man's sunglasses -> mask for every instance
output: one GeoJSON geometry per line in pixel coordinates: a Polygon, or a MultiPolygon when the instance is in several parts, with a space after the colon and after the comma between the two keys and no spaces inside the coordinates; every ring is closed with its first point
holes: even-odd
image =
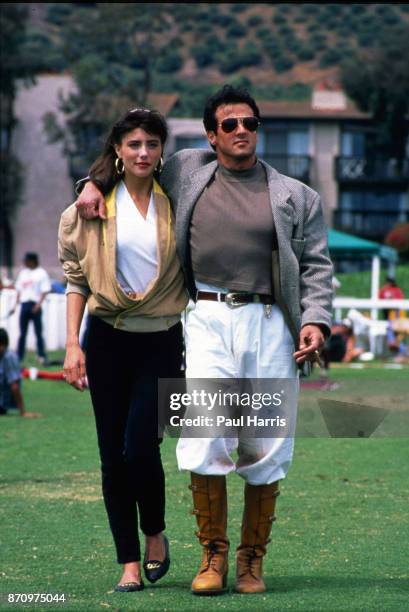
{"type": "Polygon", "coordinates": [[[254,116],[250,116],[251,117],[229,118],[225,119],[218,124],[222,129],[226,133],[230,133],[234,131],[237,127],[240,122],[245,129],[251,132],[255,132],[260,124],[259,119],[254,116]]]}

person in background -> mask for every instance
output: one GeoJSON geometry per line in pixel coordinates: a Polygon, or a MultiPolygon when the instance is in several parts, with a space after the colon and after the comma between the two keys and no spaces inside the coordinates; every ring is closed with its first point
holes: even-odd
{"type": "MultiPolygon", "coordinates": [[[[396,281],[393,277],[389,276],[386,279],[385,284],[380,288],[379,293],[379,299],[395,299],[397,300],[404,299],[404,293],[398,285],[396,281]]],[[[385,319],[396,318],[397,311],[393,309],[384,309],[383,312],[385,319]]]]}
{"type": "Polygon", "coordinates": [[[19,320],[20,332],[17,351],[20,362],[24,360],[27,332],[30,321],[33,322],[37,343],[38,362],[46,366],[47,360],[43,336],[42,325],[42,305],[46,296],[51,290],[51,286],[49,277],[45,269],[39,266],[39,258],[36,252],[26,252],[24,259],[24,267],[17,276],[15,287],[17,291],[17,298],[16,303],[10,314],[14,312],[18,305],[21,304],[20,316],[19,320]]]}
{"type": "Polygon", "coordinates": [[[20,386],[21,382],[21,373],[19,361],[17,355],[8,348],[9,344],[9,338],[6,330],[0,327],[0,415],[6,415],[9,408],[17,408],[21,417],[30,418],[35,418],[41,416],[39,413],[27,412],[25,409],[23,397],[20,386]]]}

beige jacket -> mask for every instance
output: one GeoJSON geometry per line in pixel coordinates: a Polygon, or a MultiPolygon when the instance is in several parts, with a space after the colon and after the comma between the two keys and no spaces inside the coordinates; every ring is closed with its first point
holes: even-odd
{"type": "Polygon", "coordinates": [[[89,314],[98,316],[115,327],[128,331],[159,331],[168,329],[177,322],[188,301],[188,295],[184,285],[183,275],[176,252],[174,229],[174,220],[169,201],[158,183],[154,180],[154,196],[157,224],[158,266],[157,275],[149,284],[143,293],[126,294],[119,285],[116,276],[116,186],[106,198],[107,212],[107,220],[96,219],[91,221],[85,221],[80,217],[74,204],[68,207],[61,216],[58,237],[58,254],[67,282],[67,293],[74,292],[86,296],[89,314]]]}

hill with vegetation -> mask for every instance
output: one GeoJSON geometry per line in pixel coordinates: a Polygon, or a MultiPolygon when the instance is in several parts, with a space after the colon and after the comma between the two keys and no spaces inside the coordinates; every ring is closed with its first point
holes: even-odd
{"type": "Polygon", "coordinates": [[[336,76],[340,62],[352,57],[354,52],[373,47],[381,31],[409,33],[409,4],[267,3],[42,3],[29,5],[30,15],[27,44],[31,57],[35,57],[43,71],[65,71],[77,68],[78,62],[95,62],[95,70],[109,71],[108,63],[122,61],[129,70],[128,79],[149,66],[149,86],[152,91],[179,92],[182,100],[179,111],[183,116],[189,110],[194,113],[196,107],[214,86],[227,81],[250,85],[257,95],[271,98],[302,99],[309,96],[311,85],[324,78],[336,76]],[[104,65],[98,64],[97,56],[104,55],[104,65]],[[189,104],[183,104],[183,99],[188,99],[189,104]]]}

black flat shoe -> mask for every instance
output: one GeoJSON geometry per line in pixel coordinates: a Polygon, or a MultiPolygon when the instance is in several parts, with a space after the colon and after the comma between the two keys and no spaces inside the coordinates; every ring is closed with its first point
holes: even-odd
{"type": "Polygon", "coordinates": [[[141,579],[140,583],[134,582],[128,582],[123,584],[119,584],[115,587],[115,591],[118,592],[133,592],[140,591],[144,589],[144,584],[142,580],[141,579]]]}
{"type": "Polygon", "coordinates": [[[153,560],[147,560],[145,555],[143,566],[144,571],[146,577],[149,582],[153,583],[160,579],[166,574],[168,570],[170,565],[169,548],[169,544],[168,540],[164,534],[165,553],[165,557],[163,561],[153,560]]]}

